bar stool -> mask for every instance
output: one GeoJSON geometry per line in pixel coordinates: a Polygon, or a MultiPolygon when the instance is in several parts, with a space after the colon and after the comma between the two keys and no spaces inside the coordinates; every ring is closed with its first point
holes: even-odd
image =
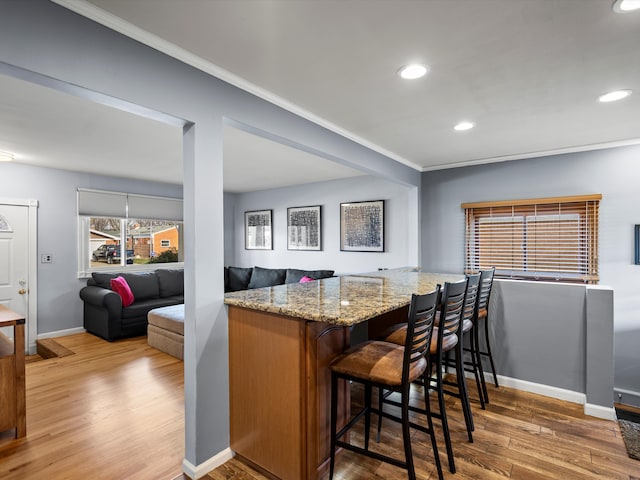
{"type": "Polygon", "coordinates": [[[348,350],[334,360],[330,366],[331,374],[331,433],[330,480],[333,478],[336,446],[403,468],[407,469],[409,480],[416,480],[411,444],[410,427],[429,433],[439,480],[443,480],[443,475],[431,417],[429,396],[426,390],[424,396],[427,427],[411,422],[409,418],[409,400],[411,383],[418,379],[427,377],[431,369],[431,360],[428,354],[432,338],[440,288],[439,284],[433,292],[423,295],[412,295],[408,318],[406,340],[404,346],[378,341],[369,341],[348,350]],[[369,450],[369,436],[371,412],[400,423],[402,427],[405,461],[369,450]],[[338,385],[338,379],[364,384],[364,407],[340,431],[336,433],[338,385]],[[371,407],[372,387],[400,393],[401,418],[371,407]],[[364,448],[339,439],[347,432],[365,415],[364,448]]]}
{"type": "MultiPolygon", "coordinates": [[[[477,333],[477,316],[481,275],[480,273],[477,274],[470,274],[466,276],[468,282],[466,292],[463,316],[461,341],[458,343],[453,359],[450,351],[446,353],[444,363],[446,372],[450,366],[456,369],[456,375],[460,368],[462,372],[466,371],[473,373],[478,393],[479,401],[482,409],[485,409],[485,403],[479,366],[480,360],[475,342],[475,336],[477,333]],[[468,361],[464,355],[465,351],[470,353],[468,361]],[[466,337],[469,347],[464,347],[465,343],[466,337]]],[[[457,383],[445,380],[445,384],[454,387],[457,383]]],[[[458,397],[457,392],[447,392],[451,395],[458,397]]],[[[471,423],[471,430],[474,430],[472,422],[471,423]]],[[[468,408],[470,412],[470,403],[468,403],[468,408]]],[[[467,396],[467,402],[469,402],[468,394],[467,396]]]]}
{"type": "MultiPolygon", "coordinates": [[[[430,347],[430,357],[433,367],[424,378],[426,396],[430,388],[437,392],[439,407],[439,411],[430,414],[441,421],[449,465],[452,474],[456,471],[445,405],[444,394],[454,392],[445,389],[443,378],[444,354],[457,348],[461,331],[468,278],[461,281],[452,283],[446,281],[441,297],[439,315],[439,325],[435,328],[430,347]]],[[[466,390],[466,385],[463,372],[457,372],[456,376],[458,389],[457,396],[460,398],[468,434],[469,442],[473,441],[472,435],[473,423],[466,390]]],[[[385,337],[385,341],[396,344],[401,344],[406,336],[407,328],[406,324],[400,324],[392,333],[385,337]]],[[[387,394],[380,394],[381,402],[397,406],[397,402],[390,401],[387,394]]],[[[379,421],[378,432],[382,429],[379,421]]]]}
{"type": "Polygon", "coordinates": [[[499,386],[489,338],[488,308],[495,270],[495,266],[490,269],[481,270],[481,273],[477,314],[475,322],[476,327],[473,337],[477,358],[478,368],[480,375],[485,402],[489,403],[488,391],[487,390],[482,361],[482,357],[488,357],[493,375],[495,387],[499,389],[499,386]],[[481,324],[484,330],[486,350],[482,350],[479,341],[479,328],[481,324]]]}

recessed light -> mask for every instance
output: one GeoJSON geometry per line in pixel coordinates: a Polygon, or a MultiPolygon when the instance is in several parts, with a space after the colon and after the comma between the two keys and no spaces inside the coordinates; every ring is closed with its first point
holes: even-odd
{"type": "Polygon", "coordinates": [[[601,102],[611,102],[623,99],[631,95],[632,91],[630,90],[618,90],[606,93],[599,96],[598,99],[601,102]]]}
{"type": "Polygon", "coordinates": [[[14,157],[13,154],[6,152],[4,152],[0,151],[0,161],[13,161],[14,157]]]}
{"type": "Polygon", "coordinates": [[[613,5],[613,10],[618,13],[627,13],[636,10],[640,9],[640,0],[616,0],[613,5]]]}
{"type": "Polygon", "coordinates": [[[468,130],[474,128],[475,124],[471,122],[465,121],[463,121],[454,126],[455,131],[463,131],[468,130]]]}
{"type": "Polygon", "coordinates": [[[416,79],[422,77],[428,73],[428,66],[421,64],[410,64],[402,67],[397,71],[398,75],[405,79],[416,79]]]}

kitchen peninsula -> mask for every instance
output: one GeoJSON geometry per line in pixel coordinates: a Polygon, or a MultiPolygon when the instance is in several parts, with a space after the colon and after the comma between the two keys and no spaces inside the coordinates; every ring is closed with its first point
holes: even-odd
{"type": "MultiPolygon", "coordinates": [[[[327,468],[330,448],[330,374],[328,366],[332,360],[350,346],[352,328],[364,333],[364,337],[373,338],[389,325],[405,321],[412,293],[427,293],[443,282],[462,280],[462,275],[433,274],[402,269],[328,278],[302,284],[287,284],[225,294],[229,321],[230,428],[232,450],[250,464],[281,480],[318,479],[327,468]]],[[[339,424],[348,417],[350,397],[348,384],[342,383],[339,397],[339,424]]]]}

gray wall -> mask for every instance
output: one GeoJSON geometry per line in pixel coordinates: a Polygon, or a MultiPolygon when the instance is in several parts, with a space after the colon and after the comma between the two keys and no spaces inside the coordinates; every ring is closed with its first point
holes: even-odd
{"type": "Polygon", "coordinates": [[[585,401],[588,405],[587,413],[611,418],[613,401],[613,290],[607,287],[541,282],[515,281],[498,279],[495,283],[491,294],[489,322],[490,339],[497,372],[508,385],[577,402],[585,401]],[[577,397],[575,393],[583,394],[584,398],[577,397]]]}
{"type": "MultiPolygon", "coordinates": [[[[133,105],[146,107],[146,114],[183,127],[185,231],[185,466],[193,469],[229,447],[227,320],[223,299],[223,275],[210,275],[216,271],[222,272],[225,254],[222,168],[223,123],[229,119],[259,130],[322,154],[326,158],[416,187],[415,205],[420,184],[420,174],[414,170],[214,78],[45,0],[3,0],[0,18],[0,73],[21,78],[130,111],[133,105]]],[[[418,229],[412,233],[417,246],[418,229]]]]}
{"type": "Polygon", "coordinates": [[[182,198],[182,186],[95,175],[2,162],[0,166],[1,191],[0,196],[14,198],[39,200],[38,217],[37,259],[43,253],[52,254],[53,263],[37,264],[38,284],[38,334],[43,334],[82,327],[82,303],[78,294],[81,287],[86,284],[86,279],[78,279],[78,238],[77,187],[79,187],[182,198]]]}
{"type": "MultiPolygon", "coordinates": [[[[637,184],[640,173],[640,145],[607,149],[453,169],[423,173],[422,208],[422,259],[424,269],[449,272],[460,271],[464,263],[464,215],[460,205],[464,202],[602,193],[603,197],[600,209],[600,284],[612,287],[615,292],[614,316],[615,370],[614,384],[616,390],[623,390],[622,402],[640,406],[640,378],[637,367],[640,363],[640,324],[639,320],[640,304],[640,266],[634,265],[633,240],[633,226],[639,222],[640,189],[637,184]]],[[[576,326],[558,318],[563,329],[572,330],[576,326]]],[[[589,350],[584,353],[588,357],[599,353],[589,350]]],[[[505,317],[506,323],[512,319],[505,317]]]]}
{"type": "Polygon", "coordinates": [[[235,226],[233,231],[225,231],[225,236],[233,235],[236,247],[234,261],[230,265],[246,267],[256,266],[276,268],[331,269],[340,274],[374,271],[378,268],[389,268],[418,265],[417,250],[411,230],[417,223],[412,193],[416,188],[369,176],[362,176],[327,182],[236,195],[235,208],[235,226]],[[340,203],[368,200],[385,200],[385,252],[340,252],[340,203]],[[322,251],[296,251],[287,249],[287,207],[322,205],[322,251]],[[273,209],[273,250],[244,250],[244,211],[273,209]]]}

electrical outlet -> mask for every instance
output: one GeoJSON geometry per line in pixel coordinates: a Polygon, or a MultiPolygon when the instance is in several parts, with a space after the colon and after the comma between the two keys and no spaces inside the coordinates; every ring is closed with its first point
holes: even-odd
{"type": "Polygon", "coordinates": [[[50,254],[41,254],[41,263],[52,263],[52,255],[50,254]]]}

